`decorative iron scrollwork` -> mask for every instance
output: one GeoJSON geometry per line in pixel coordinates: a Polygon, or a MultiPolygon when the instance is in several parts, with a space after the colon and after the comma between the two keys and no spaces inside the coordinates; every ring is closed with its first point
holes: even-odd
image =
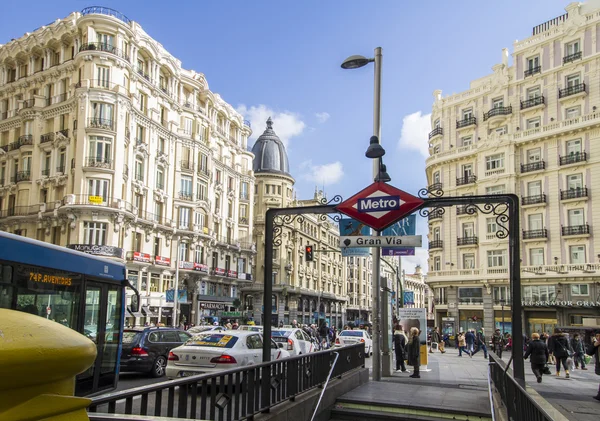
{"type": "Polygon", "coordinates": [[[444,196],[444,192],[441,186],[441,183],[435,183],[425,188],[421,188],[418,193],[419,198],[440,197],[444,196]]]}
{"type": "Polygon", "coordinates": [[[445,213],[445,208],[443,207],[436,207],[432,208],[423,208],[419,209],[419,215],[425,218],[429,218],[430,219],[435,215],[443,216],[445,213]]]}
{"type": "Polygon", "coordinates": [[[343,197],[340,195],[335,195],[333,198],[328,201],[326,197],[323,197],[318,200],[318,203],[321,205],[333,205],[341,203],[343,201],[343,197]]]}
{"type": "Polygon", "coordinates": [[[485,203],[481,205],[477,204],[466,204],[464,210],[466,214],[473,215],[479,212],[486,214],[496,216],[496,223],[498,228],[495,233],[497,238],[502,239],[506,239],[509,234],[509,230],[508,226],[509,218],[508,214],[509,208],[508,203],[501,202],[503,203],[485,203]]]}
{"type": "Polygon", "coordinates": [[[328,215],[330,219],[332,219],[334,222],[339,223],[343,217],[340,213],[336,213],[334,214],[330,214],[328,215]]]}
{"type": "Polygon", "coordinates": [[[282,242],[281,235],[283,232],[283,226],[290,225],[297,221],[299,223],[304,222],[304,216],[300,214],[296,214],[294,215],[278,215],[274,218],[273,237],[273,242],[274,246],[281,246],[282,242]]]}

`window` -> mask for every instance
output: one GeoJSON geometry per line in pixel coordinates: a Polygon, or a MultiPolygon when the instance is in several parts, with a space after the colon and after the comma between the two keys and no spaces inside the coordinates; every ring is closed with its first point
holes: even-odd
{"type": "Polygon", "coordinates": [[[433,240],[436,241],[440,240],[441,238],[441,229],[440,227],[437,227],[433,228],[433,240]]]}
{"type": "Polygon", "coordinates": [[[110,88],[110,69],[107,67],[101,66],[97,66],[97,86],[99,87],[110,88]]]}
{"type": "Polygon", "coordinates": [[[165,153],[165,139],[161,137],[159,137],[158,140],[158,151],[162,153],[165,153]]]}
{"type": "Polygon", "coordinates": [[[435,258],[434,256],[434,265],[433,270],[436,271],[440,271],[441,269],[441,258],[440,256],[436,256],[435,258]]]}
{"type": "Polygon", "coordinates": [[[565,56],[567,56],[575,54],[579,52],[580,52],[580,44],[579,40],[577,40],[566,44],[565,47],[565,56]]]}
{"type": "Polygon", "coordinates": [[[97,42],[101,44],[101,49],[112,49],[113,45],[114,45],[114,38],[112,35],[100,33],[97,33],[97,42]]]}
{"type": "Polygon", "coordinates": [[[566,83],[568,88],[570,87],[574,87],[580,85],[581,81],[580,75],[578,74],[574,75],[571,75],[566,78],[566,83]]]}
{"type": "Polygon", "coordinates": [[[200,170],[206,172],[208,171],[208,159],[207,155],[203,154],[200,154],[199,161],[200,166],[200,170]]]}
{"type": "Polygon", "coordinates": [[[180,207],[179,210],[179,228],[182,229],[189,229],[190,221],[190,208],[184,207],[180,207]]]}
{"type": "Polygon", "coordinates": [[[541,160],[541,148],[534,148],[536,149],[531,149],[527,151],[527,162],[530,163],[540,162],[541,160]]]}
{"type": "Polygon", "coordinates": [[[585,296],[589,295],[589,285],[587,284],[572,284],[571,287],[571,295],[580,295],[585,296]]]}
{"type": "Polygon", "coordinates": [[[93,196],[100,197],[104,200],[102,201],[107,203],[109,195],[109,180],[101,179],[88,179],[88,196],[93,196]]]}
{"type": "Polygon", "coordinates": [[[463,237],[473,237],[474,235],[474,224],[470,222],[471,223],[463,223],[462,226],[462,231],[463,237]]]}
{"type": "Polygon", "coordinates": [[[203,228],[205,228],[207,225],[207,219],[205,214],[203,211],[199,211],[195,213],[195,223],[198,227],[203,228]]]}
{"type": "Polygon", "coordinates": [[[184,121],[184,134],[191,136],[193,131],[193,121],[189,118],[185,118],[184,121]]]}
{"type": "Polygon", "coordinates": [[[472,144],[473,142],[473,137],[471,136],[466,136],[461,139],[461,146],[468,146],[472,144]]]}
{"type": "Polygon", "coordinates": [[[584,214],[583,209],[570,209],[572,210],[568,210],[568,220],[569,226],[579,226],[584,225],[584,214]]]}
{"type": "Polygon", "coordinates": [[[541,96],[541,91],[539,86],[535,86],[537,87],[534,87],[527,89],[527,99],[533,99],[537,98],[541,96]]]}
{"type": "Polygon", "coordinates": [[[505,305],[510,305],[510,287],[506,286],[499,286],[493,288],[493,298],[495,303],[500,304],[502,299],[503,300],[505,305]]]}
{"type": "Polygon", "coordinates": [[[144,163],[142,159],[140,158],[136,158],[135,165],[135,179],[142,182],[144,181],[144,163]]]}
{"type": "Polygon", "coordinates": [[[570,263],[573,264],[582,264],[586,262],[586,258],[585,247],[584,245],[577,245],[569,247],[570,263]]]}
{"type": "Polygon", "coordinates": [[[470,108],[462,111],[462,116],[463,120],[469,119],[473,117],[473,110],[474,109],[470,108]]]}
{"type": "Polygon", "coordinates": [[[505,135],[507,132],[507,126],[502,126],[494,129],[494,133],[500,136],[501,135],[505,135]]]}
{"type": "Polygon", "coordinates": [[[26,152],[23,157],[22,160],[22,171],[29,173],[31,170],[32,160],[32,156],[31,152],[26,152]]]}
{"type": "Polygon", "coordinates": [[[84,244],[93,245],[106,245],[107,228],[107,223],[91,222],[84,222],[84,244]]]}
{"type": "Polygon", "coordinates": [[[582,151],[582,143],[581,139],[574,139],[576,140],[567,141],[566,144],[566,154],[569,155],[576,155],[581,153],[582,151]]]}
{"type": "Polygon", "coordinates": [[[494,186],[486,187],[486,194],[490,195],[503,194],[505,193],[505,185],[498,185],[494,186]]]}
{"type": "Polygon", "coordinates": [[[207,196],[208,188],[207,184],[203,183],[197,183],[197,199],[200,200],[206,200],[207,196]]]}
{"type": "Polygon", "coordinates": [[[568,119],[579,117],[581,114],[581,107],[579,106],[575,106],[577,107],[571,107],[566,109],[565,112],[565,118],[568,119]]]}
{"type": "Polygon", "coordinates": [[[581,174],[570,174],[572,175],[567,175],[566,179],[567,181],[567,186],[568,190],[577,190],[582,188],[583,186],[583,175],[581,174]]]}
{"type": "Polygon", "coordinates": [[[110,163],[112,156],[112,139],[108,137],[98,136],[90,136],[89,146],[90,150],[90,158],[96,160],[96,162],[105,163],[110,163]]]}
{"type": "Polygon", "coordinates": [[[540,64],[539,56],[535,56],[527,59],[527,68],[528,70],[532,70],[538,67],[540,64]]]}
{"type": "Polygon", "coordinates": [[[473,165],[471,164],[466,164],[462,165],[462,173],[464,178],[467,178],[473,175],[473,165]]]}
{"type": "Polygon", "coordinates": [[[249,197],[248,182],[241,182],[240,187],[240,197],[243,199],[248,199],[249,197]]]}
{"type": "Polygon", "coordinates": [[[96,122],[96,123],[101,125],[108,124],[112,124],[113,112],[113,105],[111,104],[96,102],[92,102],[92,116],[96,122]]]}
{"type": "Polygon", "coordinates": [[[495,234],[498,230],[498,225],[495,217],[491,218],[487,218],[486,220],[487,234],[495,234]]]}
{"type": "Polygon", "coordinates": [[[474,269],[475,267],[475,255],[471,253],[467,253],[469,254],[463,254],[462,258],[463,268],[464,269],[474,269]]]}
{"type": "Polygon", "coordinates": [[[156,188],[162,190],[164,189],[164,170],[162,167],[158,167],[156,173],[156,188]]]}
{"type": "Polygon", "coordinates": [[[492,170],[497,169],[504,168],[504,154],[494,154],[496,155],[487,156],[486,159],[486,170],[492,170]]]}
{"type": "Polygon", "coordinates": [[[192,177],[186,176],[182,176],[180,181],[181,187],[181,193],[185,195],[190,196],[192,195],[192,177]]]}
{"type": "Polygon", "coordinates": [[[194,262],[200,264],[202,264],[204,261],[204,247],[197,246],[195,250],[195,257],[194,262]]]}
{"type": "Polygon", "coordinates": [[[492,108],[501,108],[503,107],[503,103],[504,99],[502,98],[497,98],[492,100],[492,108]]]}
{"type": "Polygon", "coordinates": [[[542,194],[542,182],[540,181],[535,181],[527,183],[527,192],[528,196],[541,196],[542,194]]]}
{"type": "Polygon", "coordinates": [[[534,248],[530,249],[530,265],[535,266],[540,266],[544,265],[544,249],[542,248],[534,248]]]}
{"type": "Polygon", "coordinates": [[[146,112],[147,102],[147,97],[145,94],[141,93],[140,92],[139,98],[140,96],[139,103],[139,109],[144,113],[146,112]]]}
{"type": "Polygon", "coordinates": [[[535,117],[537,118],[532,118],[527,120],[526,125],[526,129],[528,130],[532,129],[539,128],[541,124],[541,118],[539,117],[535,117]]]}
{"type": "Polygon", "coordinates": [[[184,242],[180,242],[179,245],[179,250],[178,257],[180,261],[188,261],[189,251],[189,244],[184,242]]]}
{"type": "Polygon", "coordinates": [[[222,172],[219,170],[215,170],[215,180],[217,184],[221,184],[222,182],[222,172]]]}
{"type": "Polygon", "coordinates": [[[527,286],[523,287],[523,301],[554,301],[556,298],[555,285],[539,285],[537,286],[527,286]]]}
{"type": "Polygon", "coordinates": [[[506,265],[506,251],[504,250],[492,250],[487,252],[488,263],[488,267],[490,268],[499,267],[505,267],[506,265]]]}
{"type": "Polygon", "coordinates": [[[439,118],[435,120],[434,124],[434,128],[439,128],[441,126],[441,122],[439,118]]]}

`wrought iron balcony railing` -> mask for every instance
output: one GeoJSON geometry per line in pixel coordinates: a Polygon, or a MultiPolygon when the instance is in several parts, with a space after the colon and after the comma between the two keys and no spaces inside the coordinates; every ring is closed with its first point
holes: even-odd
{"type": "Polygon", "coordinates": [[[525,173],[535,171],[541,170],[545,169],[545,161],[535,161],[537,162],[533,162],[525,164],[521,164],[521,173],[525,173]]]}
{"type": "Polygon", "coordinates": [[[590,229],[589,224],[583,224],[585,225],[563,226],[561,230],[563,236],[578,235],[583,235],[590,234],[590,229]]]}
{"type": "Polygon", "coordinates": [[[477,120],[476,117],[470,117],[462,120],[458,120],[456,123],[456,128],[458,129],[469,126],[474,125],[475,125],[477,120]]]}
{"type": "Polygon", "coordinates": [[[545,98],[542,94],[541,96],[537,96],[529,99],[528,100],[520,101],[520,109],[522,110],[536,106],[541,105],[545,103],[545,98]]]}
{"type": "Polygon", "coordinates": [[[582,58],[582,53],[583,52],[579,51],[574,53],[564,56],[566,57],[563,57],[563,65],[574,61],[582,58]]]}
{"type": "Polygon", "coordinates": [[[85,162],[85,166],[88,167],[102,168],[107,169],[111,169],[112,167],[112,161],[110,158],[102,157],[88,157],[85,162]]]}
{"type": "Polygon", "coordinates": [[[497,107],[493,108],[486,113],[484,113],[484,121],[496,116],[508,115],[512,113],[512,106],[508,105],[510,106],[504,107],[505,106],[499,107],[497,107]]]}
{"type": "Polygon", "coordinates": [[[576,187],[578,188],[574,188],[566,190],[561,190],[560,194],[560,198],[561,200],[565,200],[579,198],[588,197],[588,191],[587,187],[576,187]]]}
{"type": "Polygon", "coordinates": [[[442,127],[435,127],[429,134],[429,139],[433,138],[435,136],[439,135],[443,135],[443,131],[442,127]]]}
{"type": "Polygon", "coordinates": [[[539,229],[535,230],[524,230],[523,233],[523,240],[547,238],[548,234],[547,233],[547,229],[539,229]]]}
{"type": "Polygon", "coordinates": [[[179,194],[179,199],[184,200],[192,201],[193,200],[193,196],[192,192],[188,191],[180,191],[179,194]]]}
{"type": "Polygon", "coordinates": [[[477,180],[477,176],[475,175],[467,175],[469,176],[464,176],[456,179],[456,185],[459,186],[463,185],[472,184],[476,182],[477,180]]]}
{"type": "Polygon", "coordinates": [[[587,161],[587,153],[585,152],[578,152],[576,153],[572,153],[566,156],[560,156],[560,165],[565,165],[572,164],[574,163],[587,161]]]}
{"type": "Polygon", "coordinates": [[[126,60],[126,61],[130,61],[130,58],[128,54],[122,50],[108,43],[96,42],[92,42],[90,43],[86,43],[80,46],[79,52],[88,51],[98,51],[107,52],[117,56],[126,60]]]}
{"type": "Polygon", "coordinates": [[[429,248],[430,250],[434,249],[438,249],[443,248],[443,240],[434,240],[430,242],[429,243],[429,248]]]}
{"type": "Polygon", "coordinates": [[[586,85],[585,83],[582,83],[575,85],[562,89],[559,90],[559,98],[562,98],[577,94],[586,91],[586,85]]]}
{"type": "Polygon", "coordinates": [[[529,205],[545,203],[547,199],[545,194],[541,194],[539,195],[535,195],[522,197],[521,199],[522,205],[529,205]]]}
{"type": "Polygon", "coordinates": [[[438,210],[433,210],[435,211],[430,212],[428,216],[428,220],[430,221],[440,219],[444,218],[443,217],[443,212],[438,210]]]}
{"type": "Polygon", "coordinates": [[[27,181],[31,181],[31,172],[29,171],[20,171],[16,173],[16,182],[27,181]]]}
{"type": "Polygon", "coordinates": [[[443,188],[443,183],[439,182],[435,182],[428,186],[428,190],[431,191],[435,191],[444,189],[443,188]]]}
{"type": "Polygon", "coordinates": [[[457,237],[457,246],[470,245],[477,245],[478,243],[478,237],[476,236],[467,236],[463,237],[457,237]]]}
{"type": "Polygon", "coordinates": [[[92,118],[88,118],[88,127],[92,128],[96,128],[114,131],[114,123],[112,119],[101,118],[91,117],[92,118]]]}
{"type": "Polygon", "coordinates": [[[541,66],[537,66],[529,68],[524,71],[524,77],[532,76],[533,75],[537,73],[541,73],[541,66]]]}

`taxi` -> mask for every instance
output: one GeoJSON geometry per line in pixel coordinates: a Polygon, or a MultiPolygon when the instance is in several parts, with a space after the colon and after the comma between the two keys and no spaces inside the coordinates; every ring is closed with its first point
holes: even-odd
{"type": "Polygon", "coordinates": [[[345,330],[341,331],[335,341],[335,345],[336,347],[352,345],[359,343],[365,343],[365,356],[368,357],[372,355],[372,339],[367,331],[363,330],[355,329],[353,330],[345,330]]]}
{"type": "MultiPolygon", "coordinates": [[[[172,379],[210,373],[214,373],[235,368],[240,368],[262,363],[262,357],[263,337],[259,332],[232,330],[230,331],[211,331],[195,335],[183,345],[173,349],[169,354],[166,370],[167,378],[172,379]]],[[[271,339],[271,361],[279,360],[291,356],[288,351],[280,347],[271,339]]]]}

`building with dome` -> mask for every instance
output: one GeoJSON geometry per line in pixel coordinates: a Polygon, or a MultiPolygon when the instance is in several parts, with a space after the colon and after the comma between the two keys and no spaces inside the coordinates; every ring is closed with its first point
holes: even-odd
{"type": "MultiPolygon", "coordinates": [[[[337,224],[330,219],[322,220],[315,215],[305,215],[303,219],[298,217],[281,232],[281,245],[274,249],[272,311],[271,319],[273,324],[289,324],[294,320],[303,323],[318,323],[324,320],[329,324],[340,327],[347,321],[346,312],[351,298],[358,303],[358,297],[348,295],[347,259],[341,257],[339,250],[339,232],[337,224]],[[305,262],[305,245],[313,245],[314,262],[305,262]]],[[[286,147],[273,130],[273,122],[270,117],[266,123],[266,129],[251,148],[254,156],[253,167],[255,179],[254,202],[254,223],[253,240],[256,244],[257,251],[253,274],[254,284],[242,288],[242,303],[247,317],[259,324],[265,323],[262,312],[265,250],[264,236],[266,211],[270,208],[310,206],[317,205],[323,197],[323,192],[316,190],[312,199],[298,201],[294,189],[295,180],[290,173],[286,147]]],[[[368,321],[370,302],[370,274],[368,288],[365,278],[362,299],[362,318],[368,321]]],[[[365,276],[367,265],[365,261],[365,276]]],[[[356,316],[361,317],[357,311],[356,316]]]]}

